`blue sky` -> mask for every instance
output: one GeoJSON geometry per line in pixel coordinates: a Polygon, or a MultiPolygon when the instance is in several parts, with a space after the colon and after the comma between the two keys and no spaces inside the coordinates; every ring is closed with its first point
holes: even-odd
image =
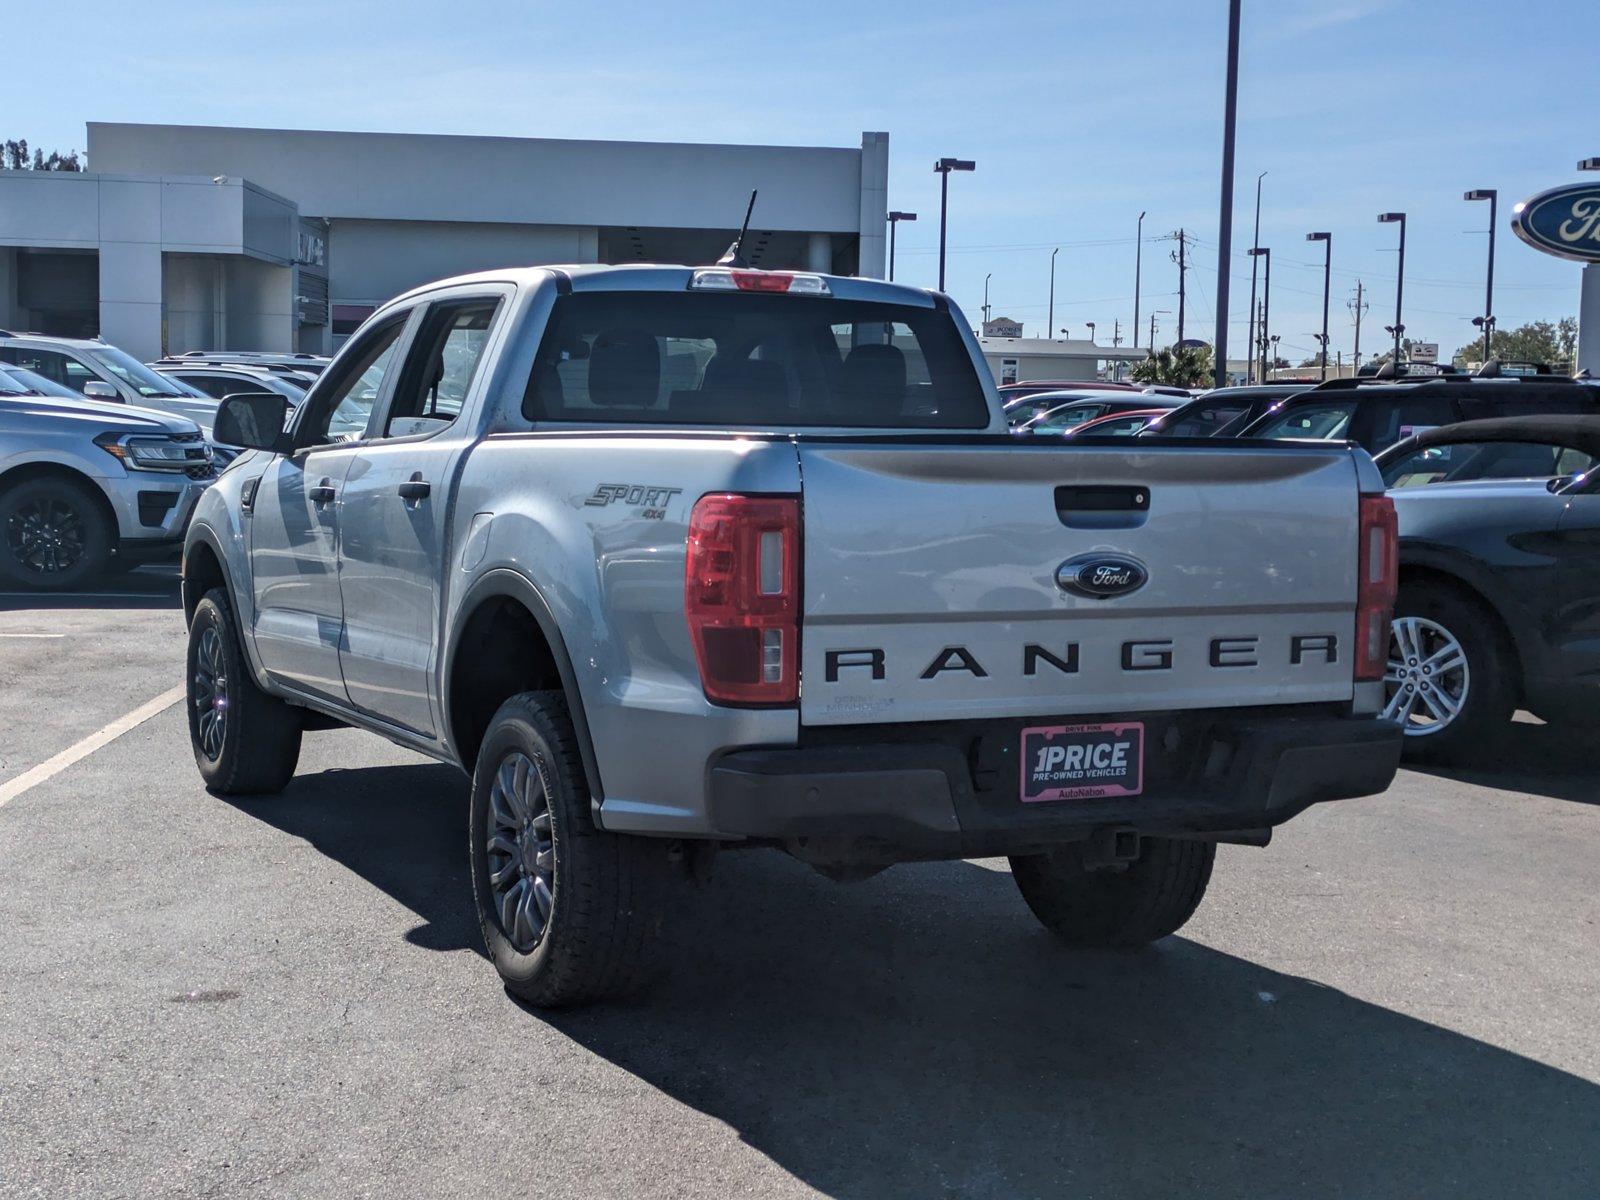
{"type": "MultiPolygon", "coordinates": [[[[1186,333],[1211,338],[1214,312],[1225,5],[1221,0],[1138,2],[704,3],[416,3],[411,0],[256,4],[74,1],[12,16],[17,45],[71,47],[70,54],[10,54],[2,134],[49,148],[81,147],[88,119],[537,136],[856,145],[863,129],[891,133],[891,206],[920,212],[922,220],[901,230],[898,278],[931,285],[936,279],[937,156],[976,158],[977,173],[952,177],[949,288],[976,322],[988,272],[993,310],[1044,332],[1050,248],[1058,245],[1055,322],[1081,337],[1092,320],[1102,341],[1132,317],[1135,218],[1145,209],[1145,310],[1178,308],[1171,243],[1149,240],[1183,226],[1197,237],[1186,333]]],[[[1451,349],[1474,333],[1466,319],[1481,311],[1487,207],[1460,200],[1469,187],[1502,191],[1495,306],[1502,328],[1576,313],[1579,268],[1523,246],[1504,227],[1512,202],[1573,177],[1576,159],[1600,153],[1600,85],[1587,47],[1594,9],[1578,0],[1403,2],[1396,0],[1244,0],[1231,343],[1242,347],[1247,310],[1254,176],[1265,169],[1261,242],[1274,248],[1274,328],[1293,361],[1312,351],[1320,323],[1321,253],[1303,237],[1312,228],[1334,232],[1332,347],[1350,351],[1352,327],[1344,302],[1361,278],[1371,291],[1362,351],[1379,346],[1393,309],[1395,227],[1375,223],[1379,210],[1408,211],[1407,334],[1451,349]]],[[[1159,316],[1158,342],[1171,340],[1176,314],[1159,316]]]]}

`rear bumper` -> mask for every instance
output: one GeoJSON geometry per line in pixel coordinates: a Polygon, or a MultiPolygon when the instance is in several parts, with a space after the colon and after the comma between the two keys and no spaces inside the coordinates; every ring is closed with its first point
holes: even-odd
{"type": "Polygon", "coordinates": [[[1080,838],[1111,825],[1154,835],[1260,835],[1315,803],[1374,794],[1387,789],[1399,765],[1402,737],[1398,725],[1369,718],[1253,710],[1233,713],[1142,715],[1148,730],[1145,791],[1139,796],[1024,804],[1018,798],[1016,757],[1020,723],[987,721],[975,726],[898,727],[892,740],[871,740],[873,729],[858,727],[814,744],[726,754],[710,770],[708,817],[718,835],[773,840],[824,839],[846,857],[927,858],[1016,853],[1080,838]]]}

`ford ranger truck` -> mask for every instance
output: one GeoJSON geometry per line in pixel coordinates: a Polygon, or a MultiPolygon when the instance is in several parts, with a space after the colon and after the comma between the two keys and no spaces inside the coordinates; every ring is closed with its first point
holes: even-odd
{"type": "Polygon", "coordinates": [[[1007,856],[1023,899],[1045,926],[1074,947],[1135,947],[1176,931],[1197,909],[1220,842],[1258,845],[1310,804],[1383,792],[1396,771],[1402,734],[1380,711],[1396,571],[1394,512],[1367,453],[1338,443],[1012,438],[969,325],[946,296],[873,280],[776,271],[647,265],[510,269],[441,281],[391,300],[354,335],[293,414],[279,396],[231,396],[218,413],[217,438],[249,449],[207,491],[188,531],[184,567],[190,736],[204,783],[218,795],[279,792],[292,779],[304,731],[352,725],[461,768],[470,776],[470,879],[486,946],[509,990],[537,1005],[571,1004],[623,992],[642,980],[677,876],[700,877],[719,849],[776,847],[843,881],[907,861],[1007,856]]]}

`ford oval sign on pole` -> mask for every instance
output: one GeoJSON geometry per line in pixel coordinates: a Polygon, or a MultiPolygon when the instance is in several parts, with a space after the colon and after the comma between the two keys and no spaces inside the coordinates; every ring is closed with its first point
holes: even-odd
{"type": "Polygon", "coordinates": [[[1513,211],[1512,227],[1517,236],[1530,245],[1550,254],[1587,263],[1600,262],[1600,184],[1576,184],[1546,190],[1518,204],[1513,211]]]}
{"type": "Polygon", "coordinates": [[[1564,185],[1541,192],[1515,206],[1511,228],[1522,241],[1548,254],[1584,263],[1580,294],[1576,368],[1600,377],[1600,183],[1564,185]]]}

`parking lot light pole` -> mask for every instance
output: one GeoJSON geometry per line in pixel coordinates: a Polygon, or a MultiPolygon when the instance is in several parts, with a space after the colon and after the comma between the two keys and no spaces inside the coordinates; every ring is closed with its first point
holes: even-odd
{"type": "Polygon", "coordinates": [[[1329,315],[1329,302],[1331,279],[1331,231],[1310,232],[1306,236],[1308,241],[1324,243],[1325,249],[1324,279],[1320,363],[1322,380],[1327,380],[1329,331],[1328,327],[1329,315]]]}
{"type": "Polygon", "coordinates": [[[913,222],[917,220],[917,214],[912,212],[892,211],[887,214],[890,230],[889,263],[888,279],[892,282],[895,277],[895,263],[896,229],[898,223],[902,221],[909,221],[913,222]]]}
{"type": "Polygon", "coordinates": [[[1493,315],[1493,284],[1495,253],[1497,189],[1475,189],[1464,194],[1464,201],[1489,201],[1488,251],[1486,281],[1486,295],[1482,328],[1484,333],[1484,362],[1491,357],[1491,346],[1493,315]]]}
{"type": "Polygon", "coordinates": [[[987,323],[990,315],[989,292],[989,283],[992,276],[992,272],[986,274],[984,284],[984,299],[982,308],[983,316],[983,321],[987,323]]]}
{"type": "Polygon", "coordinates": [[[1230,267],[1232,248],[1236,124],[1241,0],[1230,0],[1228,7],[1228,22],[1225,79],[1225,102],[1221,173],[1218,250],[1218,277],[1216,281],[1213,386],[1220,388],[1226,384],[1228,351],[1230,267]]]}
{"type": "Polygon", "coordinates": [[[1398,223],[1400,227],[1399,235],[1395,322],[1392,328],[1394,342],[1393,349],[1393,361],[1396,372],[1400,369],[1401,346],[1404,329],[1402,308],[1406,234],[1406,214],[1402,212],[1389,212],[1378,215],[1379,223],[1398,223]]]}
{"type": "Polygon", "coordinates": [[[936,164],[935,169],[941,176],[941,192],[939,250],[938,291],[945,291],[946,267],[946,245],[949,172],[954,171],[975,171],[975,162],[971,160],[961,160],[949,157],[942,157],[936,164]]]}
{"type": "Polygon", "coordinates": [[[1133,325],[1133,345],[1135,349],[1138,345],[1137,336],[1140,322],[1139,318],[1142,271],[1142,223],[1147,213],[1141,211],[1138,218],[1136,242],[1136,274],[1135,301],[1133,325]]]}
{"type": "MultiPolygon", "coordinates": [[[[1251,310],[1251,325],[1248,340],[1246,378],[1248,382],[1260,382],[1256,378],[1256,356],[1257,350],[1255,320],[1257,307],[1258,265],[1253,257],[1252,264],[1250,312],[1251,310]]],[[[1262,180],[1268,172],[1264,171],[1258,175],[1256,183],[1255,213],[1252,246],[1260,245],[1259,233],[1262,180]]]]}
{"type": "Polygon", "coordinates": [[[1254,246],[1247,253],[1253,258],[1260,257],[1265,259],[1264,280],[1262,293],[1259,338],[1256,343],[1259,354],[1257,382],[1267,382],[1265,360],[1268,337],[1270,313],[1270,273],[1271,253],[1270,248],[1254,246]]]}
{"type": "Polygon", "coordinates": [[[1059,252],[1059,247],[1055,247],[1050,257],[1050,273],[1049,300],[1047,318],[1047,337],[1054,337],[1048,331],[1054,329],[1053,314],[1054,287],[1056,257],[1059,252]]]}

